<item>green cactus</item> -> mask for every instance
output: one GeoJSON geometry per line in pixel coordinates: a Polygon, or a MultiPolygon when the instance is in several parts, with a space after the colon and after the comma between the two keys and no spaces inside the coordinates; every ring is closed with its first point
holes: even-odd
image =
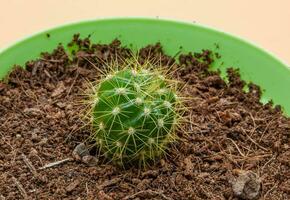
{"type": "Polygon", "coordinates": [[[113,161],[120,162],[140,161],[145,164],[146,161],[153,160],[158,156],[163,154],[167,145],[175,136],[174,130],[178,122],[178,116],[177,108],[179,103],[179,99],[174,88],[170,82],[161,75],[160,72],[146,69],[133,69],[125,68],[125,69],[115,72],[106,76],[98,83],[92,96],[92,106],[91,111],[93,128],[94,132],[92,138],[97,144],[102,152],[113,161]]]}

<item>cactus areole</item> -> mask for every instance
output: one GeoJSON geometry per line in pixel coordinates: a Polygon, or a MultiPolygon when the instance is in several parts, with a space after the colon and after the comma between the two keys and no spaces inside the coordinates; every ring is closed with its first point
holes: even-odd
{"type": "Polygon", "coordinates": [[[108,75],[102,80],[98,84],[93,97],[92,116],[93,114],[93,126],[94,132],[93,137],[102,152],[113,161],[119,161],[123,162],[152,160],[163,153],[166,146],[174,137],[174,130],[177,118],[176,108],[177,96],[174,90],[161,74],[157,72],[143,69],[138,70],[130,69],[124,69],[108,75]]]}

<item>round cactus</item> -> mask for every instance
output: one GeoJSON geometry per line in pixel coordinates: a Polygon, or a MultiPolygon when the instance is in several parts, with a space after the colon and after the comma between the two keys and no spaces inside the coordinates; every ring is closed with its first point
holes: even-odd
{"type": "Polygon", "coordinates": [[[126,68],[105,76],[99,83],[95,89],[95,93],[92,97],[93,106],[91,110],[92,114],[93,128],[94,132],[92,137],[97,143],[102,152],[113,161],[140,161],[144,162],[149,159],[154,160],[155,157],[163,153],[166,146],[174,137],[174,129],[177,122],[177,96],[173,87],[159,72],[143,69],[138,70],[126,68]]]}

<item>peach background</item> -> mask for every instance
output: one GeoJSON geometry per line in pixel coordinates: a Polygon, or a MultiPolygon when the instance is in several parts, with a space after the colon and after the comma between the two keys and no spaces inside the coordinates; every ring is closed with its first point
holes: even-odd
{"type": "Polygon", "coordinates": [[[198,23],[208,25],[239,36],[249,40],[270,51],[286,62],[290,64],[290,0],[189,0],[0,0],[0,49],[23,37],[36,32],[65,23],[88,19],[92,19],[100,17],[127,16],[145,16],[166,18],[190,21],[195,21],[198,23]]]}

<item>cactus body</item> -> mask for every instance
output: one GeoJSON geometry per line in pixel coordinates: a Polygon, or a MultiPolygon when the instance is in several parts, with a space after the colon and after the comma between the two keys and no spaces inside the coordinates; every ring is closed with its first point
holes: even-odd
{"type": "Polygon", "coordinates": [[[163,76],[156,72],[142,69],[138,70],[124,69],[113,74],[108,75],[99,83],[93,96],[93,104],[92,111],[94,132],[93,137],[102,151],[110,158],[114,161],[131,161],[135,160],[144,161],[148,159],[153,159],[163,153],[164,149],[173,136],[173,130],[175,126],[177,116],[175,107],[177,99],[175,92],[167,83],[163,76]]]}

